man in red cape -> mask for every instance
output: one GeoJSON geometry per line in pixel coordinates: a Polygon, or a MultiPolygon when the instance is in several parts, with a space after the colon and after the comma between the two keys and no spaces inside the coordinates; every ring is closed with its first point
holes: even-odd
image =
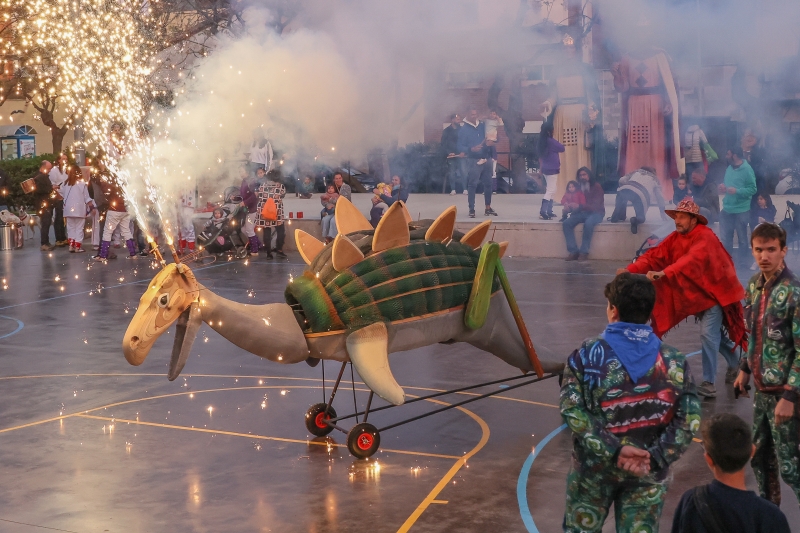
{"type": "Polygon", "coordinates": [[[733,261],[713,231],[707,227],[707,220],[693,201],[685,199],[673,210],[667,210],[666,214],[675,220],[676,230],[656,247],[649,250],[624,270],[645,275],[655,283],[657,298],[651,321],[653,331],[660,337],[691,315],[697,316],[701,325],[702,356],[704,381],[698,388],[698,394],[712,399],[717,394],[714,386],[718,352],[722,353],[728,364],[725,383],[732,383],[736,376],[739,358],[737,348],[745,346],[747,339],[741,301],[744,296],[744,290],[737,277],[733,261]]]}

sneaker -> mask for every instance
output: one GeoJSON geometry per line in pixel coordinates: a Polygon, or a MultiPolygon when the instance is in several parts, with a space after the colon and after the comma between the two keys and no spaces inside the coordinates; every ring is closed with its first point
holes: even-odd
{"type": "Polygon", "coordinates": [[[697,387],[697,391],[698,395],[707,398],[716,398],[716,390],[713,383],[707,381],[703,381],[702,384],[697,387]]]}
{"type": "Polygon", "coordinates": [[[470,210],[469,213],[469,217],[471,218],[475,218],[476,216],[475,212],[474,210],[470,210]]]}
{"type": "Polygon", "coordinates": [[[98,255],[91,257],[92,261],[101,262],[106,262],[106,258],[102,258],[102,257],[98,255]]]}
{"type": "Polygon", "coordinates": [[[260,254],[257,252],[250,252],[249,255],[253,257],[256,257],[260,254]]]}
{"type": "Polygon", "coordinates": [[[70,241],[64,240],[60,241],[56,241],[55,246],[60,247],[67,246],[69,242],[70,241]]]}
{"type": "Polygon", "coordinates": [[[466,190],[464,190],[462,194],[464,195],[468,195],[468,191],[466,190]]]}
{"type": "Polygon", "coordinates": [[[565,259],[565,261],[574,261],[578,260],[579,256],[579,253],[575,252],[576,253],[570,253],[565,259]]]}
{"type": "Polygon", "coordinates": [[[41,251],[50,251],[54,250],[55,246],[51,244],[42,244],[40,248],[41,251]]]}
{"type": "Polygon", "coordinates": [[[139,252],[139,256],[146,257],[149,255],[147,251],[143,250],[139,252]]]}
{"type": "Polygon", "coordinates": [[[495,211],[490,207],[486,209],[485,210],[485,216],[498,216],[498,213],[495,211]]]}
{"type": "Polygon", "coordinates": [[[631,219],[631,230],[632,234],[637,234],[638,232],[638,224],[639,226],[638,218],[635,217],[631,219]]]}
{"type": "Polygon", "coordinates": [[[735,381],[738,376],[739,372],[739,367],[732,367],[727,369],[725,377],[725,384],[731,384],[735,381]]]}
{"type": "Polygon", "coordinates": [[[266,259],[270,260],[274,259],[274,257],[272,253],[270,252],[266,254],[266,259]]]}
{"type": "Polygon", "coordinates": [[[577,260],[581,262],[589,260],[588,259],[588,254],[582,253],[581,252],[578,256],[577,260]]]}
{"type": "Polygon", "coordinates": [[[86,251],[85,249],[81,248],[77,248],[73,250],[72,249],[73,253],[85,253],[86,251]]]}
{"type": "Polygon", "coordinates": [[[453,196],[451,195],[455,195],[457,194],[455,190],[456,189],[452,189],[450,195],[453,196]]]}
{"type": "Polygon", "coordinates": [[[287,258],[287,255],[281,250],[276,250],[275,253],[278,258],[285,259],[287,258]]]}

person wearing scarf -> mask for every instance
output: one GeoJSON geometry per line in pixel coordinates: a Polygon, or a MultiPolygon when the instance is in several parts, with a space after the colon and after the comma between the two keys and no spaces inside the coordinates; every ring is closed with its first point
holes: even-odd
{"type": "Polygon", "coordinates": [[[732,383],[738,372],[739,357],[737,347],[746,348],[747,337],[741,301],[744,297],[744,290],[737,277],[733,261],[713,231],[707,227],[708,220],[699,212],[699,207],[691,200],[685,199],[673,210],[667,210],[666,214],[675,220],[676,230],[655,247],[649,250],[625,268],[628,272],[645,274],[655,283],[657,298],[651,322],[655,333],[660,338],[682,321],[693,315],[699,318],[701,328],[703,381],[697,390],[701,396],[712,398],[716,395],[715,382],[717,366],[717,352],[721,352],[728,365],[725,383],[732,383]]]}
{"type": "Polygon", "coordinates": [[[613,503],[617,519],[617,531],[656,531],[666,495],[669,466],[684,453],[700,425],[700,406],[686,357],[676,349],[663,343],[647,323],[656,301],[656,288],[645,276],[623,272],[606,286],[608,325],[600,336],[587,340],[569,356],[563,376],[560,399],[561,414],[573,437],[573,461],[568,475],[564,527],[565,532],[600,532],[613,503]]]}

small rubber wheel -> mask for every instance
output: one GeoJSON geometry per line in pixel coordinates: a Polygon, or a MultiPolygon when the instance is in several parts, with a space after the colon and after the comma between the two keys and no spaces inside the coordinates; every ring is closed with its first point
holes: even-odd
{"type": "Polygon", "coordinates": [[[326,403],[319,403],[310,407],[306,413],[305,418],[305,424],[308,431],[312,434],[319,437],[325,436],[332,432],[334,428],[324,422],[326,419],[337,418],[336,410],[331,406],[328,410],[326,415],[326,403]]]}
{"type": "Polygon", "coordinates": [[[244,246],[237,248],[235,248],[235,257],[238,259],[242,259],[246,258],[249,252],[248,253],[248,248],[244,246]]]}
{"type": "Polygon", "coordinates": [[[358,458],[363,459],[369,458],[376,453],[380,445],[380,435],[376,427],[368,423],[360,423],[355,426],[349,431],[347,439],[348,448],[351,454],[358,458]]]}

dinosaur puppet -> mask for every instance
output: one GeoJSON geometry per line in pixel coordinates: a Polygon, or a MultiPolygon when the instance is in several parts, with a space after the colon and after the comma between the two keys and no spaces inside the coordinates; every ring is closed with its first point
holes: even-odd
{"type": "Polygon", "coordinates": [[[224,299],[201,285],[185,263],[166,264],[158,253],[163,268],[147,287],[123,340],[123,352],[129,364],[141,365],[157,338],[177,321],[176,335],[168,376],[173,381],[183,368],[202,321],[241,349],[270,360],[283,363],[308,362],[313,365],[320,359],[350,361],[368,387],[385,400],[399,406],[406,397],[390,371],[388,354],[438,343],[465,342],[493,354],[522,371],[560,372],[564,365],[538,361],[499,260],[507,243],[482,243],[491,225],[488,220],[463,235],[454,231],[456,207],[449,208],[434,221],[412,223],[403,202],[394,203],[374,230],[365,218],[346,198],[339,198],[335,215],[339,234],[332,243],[326,245],[299,229],[295,234],[299,252],[309,266],[301,277],[290,279],[285,293],[286,303],[247,305],[224,299]]]}

